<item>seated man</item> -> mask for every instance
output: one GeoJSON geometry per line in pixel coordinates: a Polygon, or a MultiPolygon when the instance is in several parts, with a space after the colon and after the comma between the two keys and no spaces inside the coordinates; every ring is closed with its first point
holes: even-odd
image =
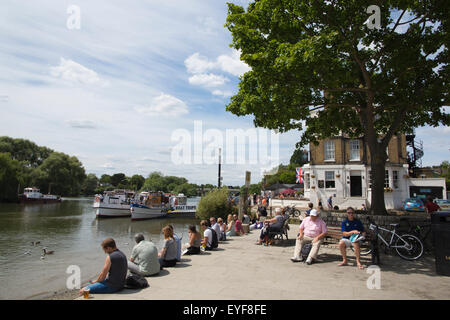
{"type": "Polygon", "coordinates": [[[257,243],[258,244],[262,244],[263,241],[265,236],[270,232],[268,231],[274,231],[281,230],[284,224],[285,220],[283,216],[280,214],[282,213],[281,208],[276,208],[275,211],[275,217],[271,219],[267,220],[264,221],[265,225],[267,222],[268,226],[267,227],[262,229],[260,235],[260,237],[257,243]]]}
{"type": "Polygon", "coordinates": [[[216,222],[216,218],[214,217],[210,217],[210,227],[215,231],[217,236],[218,236],[219,239],[221,234],[220,225],[216,222]]]}
{"type": "Polygon", "coordinates": [[[201,243],[205,250],[212,250],[218,247],[218,238],[216,233],[214,229],[208,227],[208,223],[206,220],[202,220],[200,224],[202,231],[204,231],[204,237],[201,243]]]}
{"type": "Polygon", "coordinates": [[[116,246],[115,242],[111,237],[103,241],[101,245],[103,250],[108,256],[106,257],[104,266],[96,281],[90,281],[91,284],[79,290],[80,295],[83,295],[84,291],[88,290],[92,293],[112,293],[117,292],[123,289],[126,282],[127,270],[127,258],[116,246]]]}
{"type": "Polygon", "coordinates": [[[148,276],[158,274],[160,270],[160,266],[158,258],[158,251],[156,247],[153,242],[144,240],[144,235],[140,233],[135,235],[135,240],[137,244],[132,249],[130,261],[128,261],[128,268],[132,274],[133,273],[143,276],[148,276]]]}
{"type": "Polygon", "coordinates": [[[343,266],[347,265],[346,248],[352,246],[354,249],[357,265],[360,270],[364,268],[360,261],[360,242],[358,241],[353,242],[349,239],[352,235],[360,233],[364,235],[364,229],[363,225],[360,220],[354,218],[354,209],[351,207],[347,207],[347,219],[342,222],[341,226],[341,230],[343,234],[343,238],[339,241],[339,246],[343,260],[338,266],[343,266]]]}
{"type": "Polygon", "coordinates": [[[318,217],[319,213],[316,209],[312,209],[309,216],[304,219],[300,225],[299,230],[299,234],[296,241],[296,245],[294,251],[294,256],[290,259],[294,262],[300,262],[304,260],[300,256],[301,250],[304,244],[308,243],[312,243],[312,247],[310,252],[306,260],[306,264],[310,265],[317,257],[319,249],[328,230],[324,221],[318,217]]]}

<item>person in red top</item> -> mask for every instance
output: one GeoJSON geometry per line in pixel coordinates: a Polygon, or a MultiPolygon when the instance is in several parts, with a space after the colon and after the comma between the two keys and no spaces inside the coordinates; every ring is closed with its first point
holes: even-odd
{"type": "Polygon", "coordinates": [[[427,213],[431,213],[437,211],[441,209],[437,204],[433,202],[433,200],[431,196],[430,195],[427,199],[427,204],[426,202],[425,206],[427,213]]]}

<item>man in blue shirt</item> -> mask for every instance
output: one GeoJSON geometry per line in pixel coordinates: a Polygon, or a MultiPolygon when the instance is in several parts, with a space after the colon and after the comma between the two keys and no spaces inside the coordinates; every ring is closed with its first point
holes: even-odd
{"type": "Polygon", "coordinates": [[[359,220],[354,217],[355,213],[353,208],[349,207],[347,210],[347,219],[342,222],[341,226],[341,230],[343,234],[343,238],[339,241],[339,246],[343,260],[338,266],[344,266],[348,264],[347,261],[346,251],[347,247],[352,247],[354,248],[357,266],[360,270],[364,268],[360,261],[360,243],[358,240],[354,241],[350,240],[353,235],[357,235],[359,234],[364,235],[364,228],[360,220],[359,220]]]}

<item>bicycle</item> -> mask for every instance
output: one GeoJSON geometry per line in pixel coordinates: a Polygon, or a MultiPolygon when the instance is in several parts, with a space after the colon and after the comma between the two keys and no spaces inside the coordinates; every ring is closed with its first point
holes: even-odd
{"type": "Polygon", "coordinates": [[[424,246],[424,250],[428,253],[431,253],[433,250],[432,239],[429,238],[430,235],[432,230],[431,223],[429,220],[424,220],[425,224],[421,226],[419,225],[412,225],[409,219],[405,219],[402,221],[406,221],[408,225],[408,229],[407,233],[410,233],[414,235],[421,240],[424,246]]]}
{"type": "Polygon", "coordinates": [[[287,206],[285,207],[285,211],[288,215],[289,213],[289,216],[294,217],[299,217],[301,213],[300,210],[296,209],[294,204],[294,206],[290,207],[291,206],[287,206]]]}
{"type": "MultiPolygon", "coordinates": [[[[369,229],[375,232],[375,236],[385,245],[387,249],[395,249],[396,253],[402,258],[410,261],[419,259],[423,255],[424,249],[423,243],[417,236],[410,234],[401,234],[397,233],[397,228],[400,224],[390,224],[392,230],[381,227],[377,225],[368,217],[369,225],[369,229]],[[391,236],[389,242],[383,237],[382,232],[387,236],[389,233],[391,236]]],[[[369,241],[365,239],[364,244],[364,248],[362,243],[360,255],[367,255],[372,252],[372,248],[369,241]]]]}

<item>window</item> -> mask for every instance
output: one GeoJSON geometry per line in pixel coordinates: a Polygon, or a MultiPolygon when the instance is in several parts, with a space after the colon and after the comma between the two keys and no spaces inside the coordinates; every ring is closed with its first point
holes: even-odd
{"type": "Polygon", "coordinates": [[[335,148],[334,141],[325,141],[324,146],[324,160],[327,161],[334,161],[335,159],[335,148]]]}
{"type": "Polygon", "coordinates": [[[335,188],[335,184],[334,171],[325,171],[325,188],[335,188]]]}
{"type": "Polygon", "coordinates": [[[324,188],[324,180],[318,180],[318,187],[320,188],[324,188]]]}
{"type": "Polygon", "coordinates": [[[387,170],[385,170],[385,175],[384,188],[388,188],[390,187],[389,178],[389,171],[387,170]]]}
{"type": "Polygon", "coordinates": [[[360,159],[360,141],[358,140],[350,140],[350,144],[349,142],[350,148],[350,160],[357,161],[361,160],[360,159]]]}
{"type": "Polygon", "coordinates": [[[394,170],[396,171],[393,171],[393,185],[395,189],[398,189],[398,171],[394,170]]]}

